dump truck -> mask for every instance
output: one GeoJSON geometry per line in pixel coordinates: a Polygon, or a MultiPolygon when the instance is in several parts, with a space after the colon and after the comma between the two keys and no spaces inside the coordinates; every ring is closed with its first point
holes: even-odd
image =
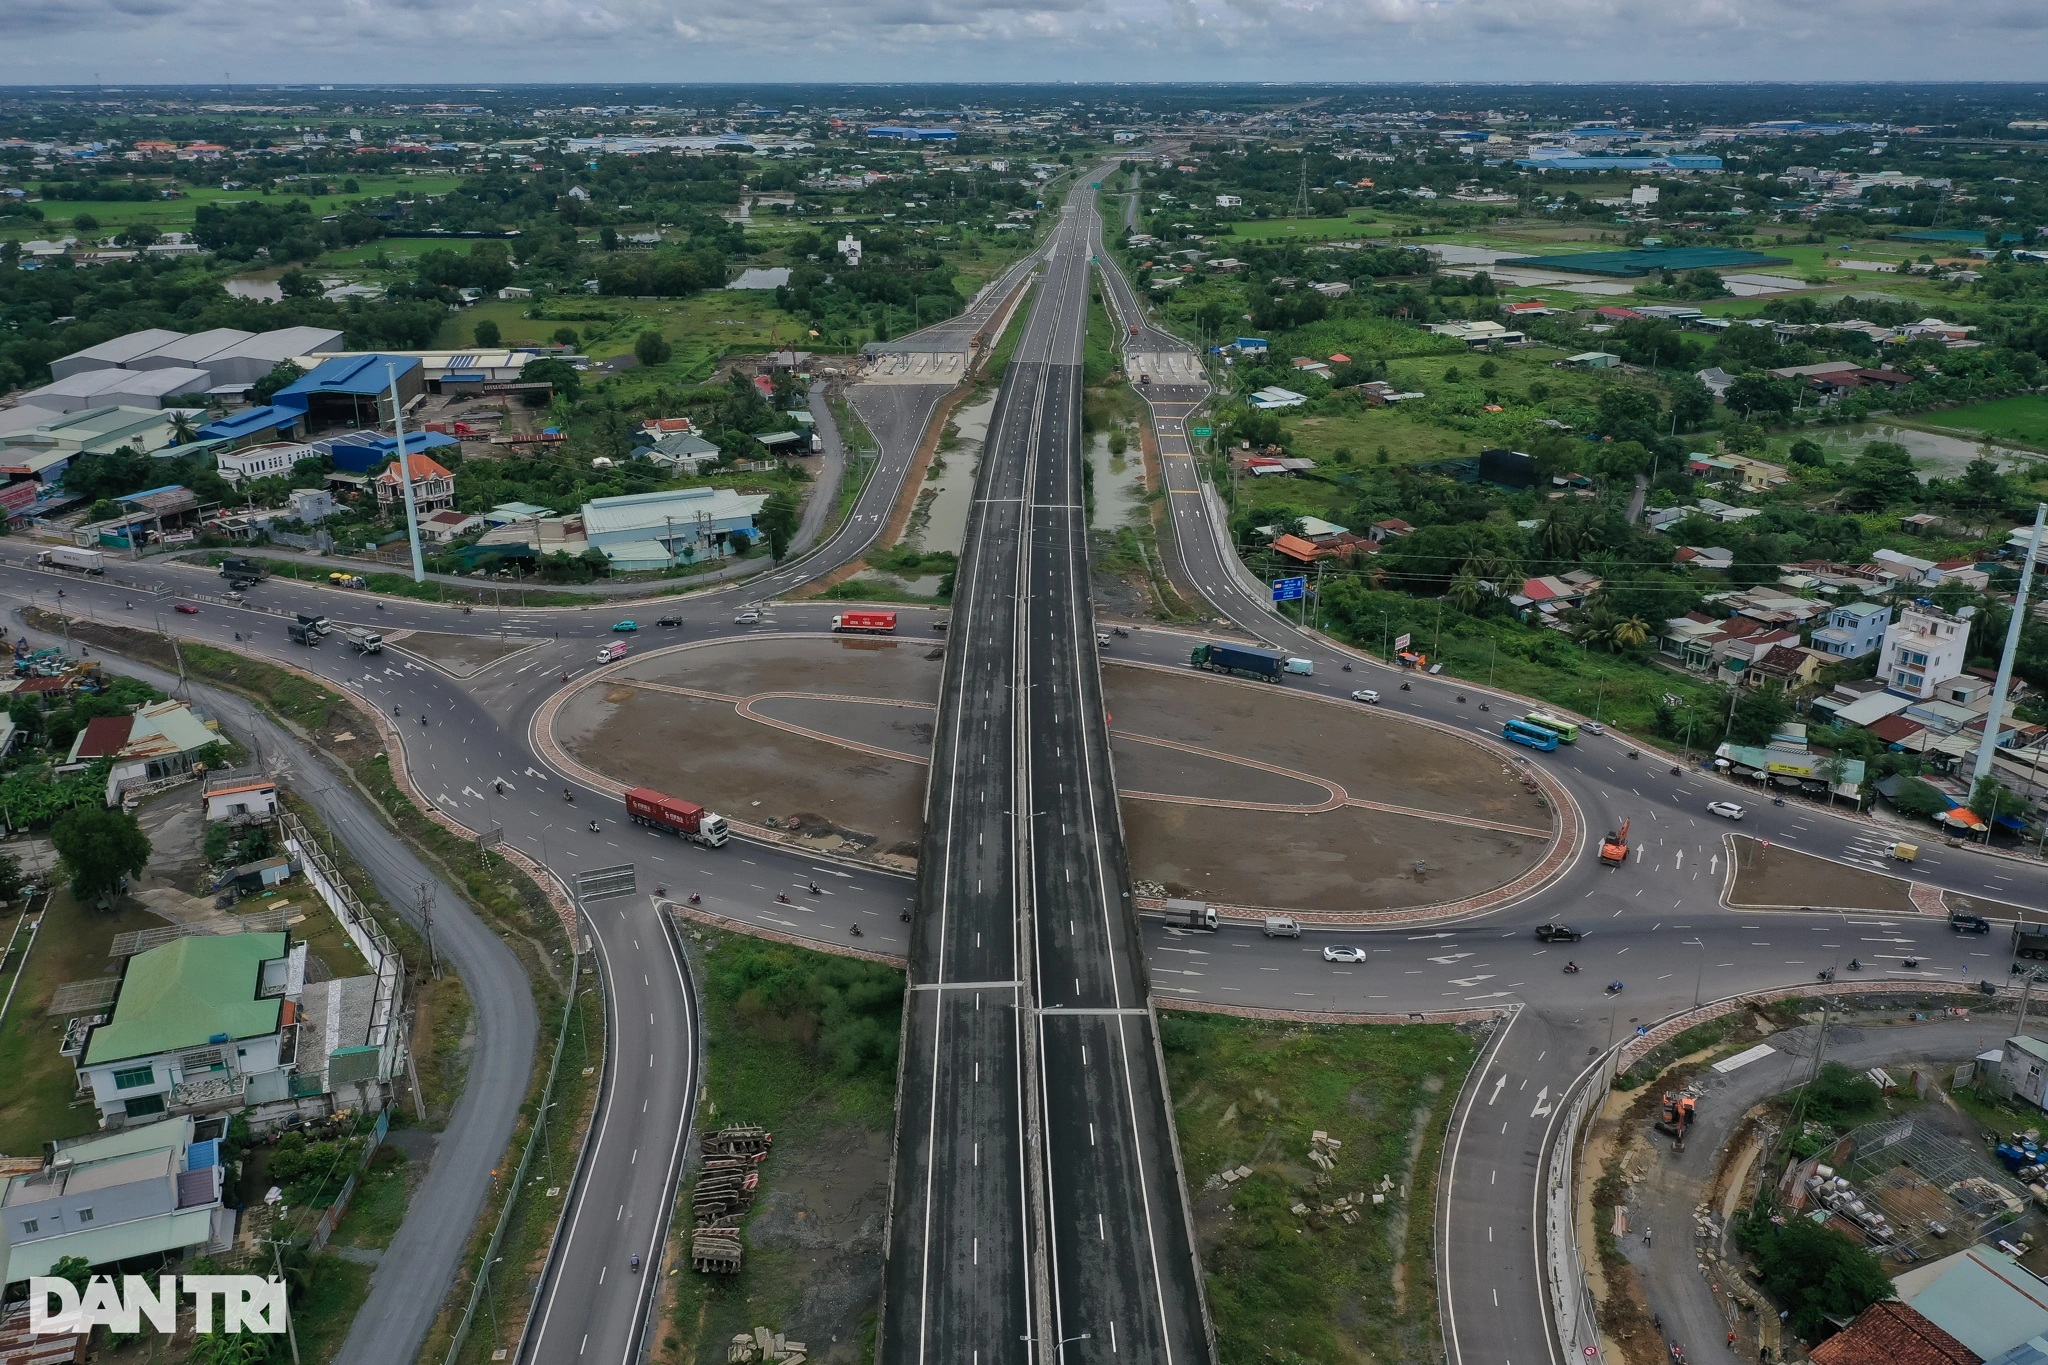
{"type": "Polygon", "coordinates": [[[1628,837],[1631,822],[1625,818],[1618,830],[1609,832],[1603,841],[1599,853],[1600,862],[1611,867],[1618,867],[1627,861],[1629,852],[1628,837]]]}
{"type": "Polygon", "coordinates": [[[895,633],[898,615],[894,612],[853,611],[835,615],[832,619],[832,631],[844,633],[895,633]]]}
{"type": "Polygon", "coordinates": [[[105,574],[105,555],[102,551],[61,546],[40,551],[36,559],[41,566],[67,569],[94,575],[105,574]]]}
{"type": "Polygon", "coordinates": [[[1193,930],[1216,931],[1219,927],[1218,913],[1213,906],[1205,902],[1191,899],[1169,898],[1166,902],[1166,921],[1169,926],[1193,930]]]}
{"type": "Polygon", "coordinates": [[[357,628],[346,628],[342,633],[345,640],[360,653],[369,654],[381,653],[385,645],[380,634],[357,628]]]}
{"type": "Polygon", "coordinates": [[[1270,682],[1280,682],[1285,671],[1286,656],[1275,651],[1223,643],[1205,643],[1195,647],[1190,656],[1190,665],[1199,669],[1247,677],[1270,682]]]}
{"type": "Polygon", "coordinates": [[[1673,1137],[1673,1151],[1683,1151],[1686,1134],[1696,1119],[1696,1097],[1688,1091],[1664,1092],[1662,1099],[1662,1111],[1654,1126],[1657,1131],[1673,1137]]]}
{"type": "Polygon", "coordinates": [[[649,788],[642,787],[629,790],[624,799],[632,822],[651,828],[665,830],[709,847],[717,847],[726,842],[729,834],[727,822],[720,816],[695,803],[671,797],[649,788]]]}
{"type": "Polygon", "coordinates": [[[289,640],[293,643],[304,646],[317,646],[321,640],[321,632],[313,627],[298,621],[294,621],[286,624],[286,632],[289,640]]]}
{"type": "Polygon", "coordinates": [[[221,577],[261,582],[270,576],[270,568],[266,563],[243,556],[231,556],[223,561],[220,567],[221,577]]]}
{"type": "Polygon", "coordinates": [[[323,615],[303,612],[296,615],[297,623],[321,635],[331,634],[334,628],[330,620],[323,615]]]}
{"type": "Polygon", "coordinates": [[[2021,922],[2014,925],[2012,937],[2013,950],[2016,957],[2030,959],[2048,959],[2048,922],[2031,923],[2021,922]]]}

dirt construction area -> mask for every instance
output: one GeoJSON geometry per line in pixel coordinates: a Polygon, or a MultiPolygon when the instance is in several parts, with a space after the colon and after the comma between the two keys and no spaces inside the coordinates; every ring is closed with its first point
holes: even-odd
{"type": "Polygon", "coordinates": [[[1900,863],[1900,876],[1858,869],[1748,836],[1731,836],[1733,881],[1725,897],[1730,907],[1746,909],[1856,909],[1903,915],[1944,915],[1952,910],[1991,916],[2011,913],[2010,905],[1939,890],[1910,880],[1910,864],[1900,863]]]}
{"type": "MultiPolygon", "coordinates": [[[[1242,906],[1358,914],[1454,900],[1502,885],[1542,859],[1554,832],[1553,814],[1525,791],[1510,764],[1477,743],[1364,708],[1173,670],[1114,664],[1105,671],[1105,693],[1134,880],[1156,890],[1242,906]]],[[[802,830],[845,852],[916,857],[944,647],[908,639],[762,639],[694,646],[641,659],[573,691],[555,718],[555,737],[575,760],[614,779],[685,796],[745,822],[802,830]]]]}
{"type": "Polygon", "coordinates": [[[458,678],[466,678],[512,655],[533,647],[536,642],[531,638],[476,636],[422,631],[397,632],[384,638],[391,649],[415,656],[458,678]]]}

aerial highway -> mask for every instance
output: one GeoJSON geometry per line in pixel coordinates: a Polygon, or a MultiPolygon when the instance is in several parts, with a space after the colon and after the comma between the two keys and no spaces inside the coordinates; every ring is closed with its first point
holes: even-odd
{"type": "Polygon", "coordinates": [[[882,1358],[894,1361],[1093,1360],[1129,1353],[1153,1361],[1206,1361],[1210,1351],[1131,905],[1100,699],[1079,476],[1080,356],[1089,302],[1092,192],[1076,188],[1049,243],[1045,276],[1004,380],[981,467],[951,627],[921,856],[882,1319],[882,1358]]]}
{"type": "MultiPolygon", "coordinates": [[[[721,916],[765,923],[777,918],[775,894],[831,876],[829,908],[803,930],[841,947],[857,922],[869,947],[911,958],[916,988],[904,1063],[968,1068],[923,1079],[952,1108],[921,1110],[928,1130],[1001,1132],[1002,1170],[974,1177],[974,1148],[941,1154],[967,1183],[932,1183],[933,1240],[908,1248],[897,1234],[916,1193],[897,1177],[883,1338],[949,1361],[977,1333],[1025,1355],[1025,1338],[1076,1360],[1114,1352],[1194,1360],[1205,1353],[1192,1279],[1162,1092],[1146,1093],[1146,997],[1338,1012],[1507,1009],[1453,1119],[1439,1233],[1446,1345],[1456,1363],[1556,1358],[1540,1271],[1538,1162],[1571,1088],[1611,1044],[1698,1001],[1800,982],[1860,956],[1870,985],[2005,977],[2003,938],[1955,938],[1939,920],[1861,914],[1727,911],[1719,902],[1730,831],[1860,867],[1881,866],[1886,826],[1800,801],[1773,808],[1709,773],[1628,755],[1625,738],[1589,735],[1553,754],[1514,754],[1556,776],[1594,833],[1632,817],[1640,854],[1619,871],[1599,867],[1589,849],[1538,895],[1468,920],[1270,941],[1247,923],[1199,936],[1124,918],[1122,855],[1107,773],[1071,492],[1074,363],[1095,211],[1065,212],[991,435],[980,503],[947,662],[954,749],[936,754],[932,781],[978,760],[999,782],[961,781],[944,882],[928,842],[918,918],[909,881],[741,841],[706,851],[627,823],[615,800],[554,772],[530,742],[533,717],[566,675],[582,677],[620,609],[462,610],[272,579],[241,605],[222,603],[213,571],[157,558],[111,574],[170,588],[174,599],[26,567],[8,552],[0,595],[71,613],[241,647],[320,674],[393,719],[421,794],[470,829],[494,830],[562,875],[632,861],[640,894],[590,903],[584,917],[612,1017],[604,1099],[523,1358],[628,1361],[641,1346],[654,1275],[631,1276],[628,1255],[658,1266],[694,1088],[691,1000],[652,885],[698,888],[721,916]],[[298,609],[381,628],[501,635],[526,649],[463,680],[394,651],[368,658],[289,645],[283,623],[298,609]],[[905,1330],[904,1258],[923,1261],[944,1294],[961,1253],[994,1257],[982,1294],[941,1303],[905,1330]],[[944,1049],[916,1030],[979,983],[983,1015],[1021,999],[1004,1027],[952,1018],[944,1049]],[[1533,925],[1561,918],[1589,932],[1567,950],[1535,942],[1533,925]],[[970,1093],[976,1061],[1009,1065],[1007,1092],[970,1093]],[[956,1204],[965,1197],[995,1205],[962,1247],[956,1204]],[[1367,946],[1367,963],[1325,964],[1318,949],[1332,940],[1367,946]],[[1750,816],[1732,827],[1704,813],[1713,797],[1744,799],[1750,816]],[[1008,881],[1000,905],[977,907],[996,868],[1008,881]],[[976,628],[976,603],[1008,631],[976,628]],[[198,616],[170,616],[172,599],[198,604],[198,616]]],[[[1334,697],[1376,686],[1385,710],[1492,735],[1514,699],[1449,680],[1402,675],[1280,619],[1228,546],[1217,501],[1188,454],[1185,425],[1209,397],[1197,357],[1144,317],[1115,269],[1097,275],[1149,361],[1179,572],[1236,631],[1317,660],[1317,673],[1288,685],[1334,697]]],[[[691,640],[829,629],[830,604],[774,603],[761,623],[737,623],[734,607],[790,585],[767,577],[664,602],[691,640]]],[[[2020,907],[2048,904],[2048,873],[2040,865],[1926,843],[1912,875],[1927,884],[2020,907]]],[[[869,418],[885,456],[857,519],[790,573],[818,574],[874,537],[909,456],[869,418]]],[[[1114,643],[1110,656],[1184,666],[1192,636],[1150,626],[1114,643]]]]}

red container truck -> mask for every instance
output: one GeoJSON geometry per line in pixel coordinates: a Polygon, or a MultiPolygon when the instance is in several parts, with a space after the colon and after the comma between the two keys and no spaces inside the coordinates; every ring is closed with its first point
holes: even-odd
{"type": "Polygon", "coordinates": [[[642,787],[631,790],[624,796],[629,816],[636,824],[669,831],[706,846],[717,847],[728,841],[728,826],[722,816],[708,811],[702,806],[642,787]]]}
{"type": "Polygon", "coordinates": [[[832,627],[835,632],[868,633],[895,633],[898,615],[894,612],[850,611],[833,617],[832,627]]]}

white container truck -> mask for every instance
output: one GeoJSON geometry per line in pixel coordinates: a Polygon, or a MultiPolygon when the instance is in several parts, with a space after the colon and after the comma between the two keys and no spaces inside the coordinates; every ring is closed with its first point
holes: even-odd
{"type": "Polygon", "coordinates": [[[105,555],[102,551],[72,547],[53,547],[40,551],[38,561],[42,566],[63,568],[95,575],[105,574],[105,555]]]}
{"type": "Polygon", "coordinates": [[[346,641],[360,653],[369,654],[382,653],[385,644],[380,635],[374,632],[355,628],[347,628],[342,632],[346,641]]]}

